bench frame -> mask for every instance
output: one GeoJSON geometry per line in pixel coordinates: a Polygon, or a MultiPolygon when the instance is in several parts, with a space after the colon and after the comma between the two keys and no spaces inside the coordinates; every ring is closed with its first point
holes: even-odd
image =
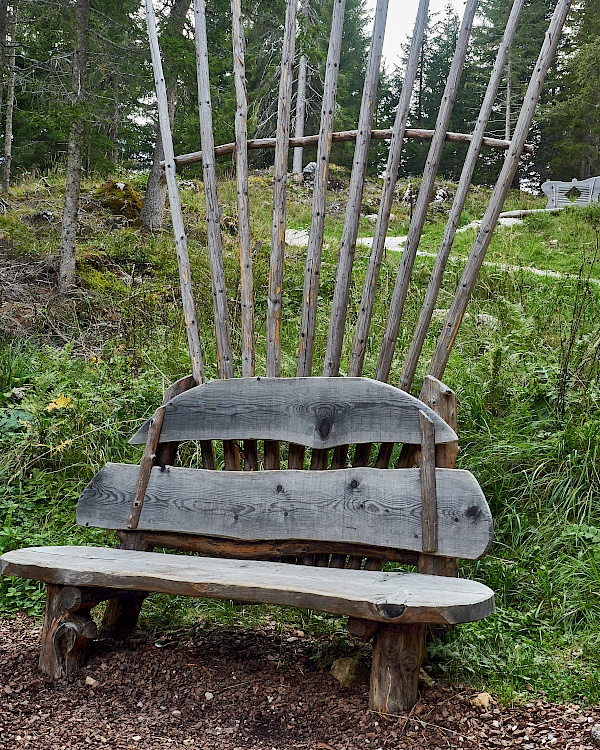
{"type": "MultiPolygon", "coordinates": [[[[435,423],[439,415],[451,428],[456,422],[456,399],[453,392],[436,379],[428,376],[423,387],[422,403],[395,388],[373,381],[361,381],[360,385],[379,390],[386,389],[414,402],[410,407],[418,409],[420,436],[418,444],[404,444],[396,469],[419,465],[421,504],[421,549],[396,549],[386,546],[304,539],[238,539],[138,527],[152,472],[173,464],[177,451],[177,442],[170,439],[169,426],[165,430],[166,439],[161,442],[160,437],[169,401],[194,386],[193,378],[183,378],[166,391],[162,406],[131,441],[139,443],[146,435],[146,442],[126,528],[119,527],[120,549],[149,552],[155,547],[194,551],[216,557],[292,562],[334,568],[360,569],[364,563],[365,570],[378,571],[387,559],[415,565],[419,573],[442,576],[457,576],[458,560],[439,554],[447,542],[438,538],[438,505],[436,491],[436,468],[451,468],[455,466],[458,448],[453,428],[441,437],[449,442],[436,444],[435,423]]],[[[82,586],[67,569],[43,574],[35,565],[16,567],[9,560],[0,562],[0,569],[7,575],[14,574],[46,580],[48,584],[40,659],[40,668],[52,678],[69,677],[79,670],[88,659],[94,639],[123,639],[135,628],[142,604],[149,592],[103,586],[102,576],[88,576],[96,585],[82,586]],[[108,601],[100,632],[92,621],[91,610],[102,601],[108,601]]],[[[446,625],[453,621],[436,612],[405,615],[402,607],[384,609],[374,618],[350,615],[348,623],[349,632],[366,641],[373,639],[373,656],[369,702],[371,709],[384,713],[394,713],[409,710],[417,700],[419,672],[425,650],[425,623],[446,625]]],[[[327,466],[327,450],[319,450],[320,441],[330,428],[344,430],[346,416],[336,417],[334,409],[326,431],[320,428],[321,411],[316,414],[315,440],[311,445],[314,459],[327,466]]],[[[317,379],[326,397],[336,381],[328,378],[310,378],[309,391],[314,389],[317,379]]],[[[493,600],[480,611],[475,606],[469,619],[478,619],[493,610],[493,600]]],[[[356,453],[354,465],[367,465],[370,451],[363,450],[356,453]]],[[[383,469],[382,456],[392,455],[390,446],[383,445],[379,450],[378,466],[383,469]]],[[[232,381],[215,381],[215,392],[223,391],[232,381]]],[[[350,379],[338,380],[337,387],[351,387],[350,379]]],[[[326,471],[323,479],[328,485],[336,479],[326,471]]],[[[297,378],[291,380],[294,389],[304,388],[297,378]]],[[[276,391],[286,384],[276,380],[273,384],[276,391]]],[[[83,493],[80,504],[102,471],[83,493]]],[[[89,525],[78,509],[78,521],[89,525]]],[[[270,601],[286,602],[284,594],[270,601]]],[[[289,605],[312,606],[299,604],[290,597],[289,605]]],[[[103,528],[118,528],[120,524],[107,525],[103,528]]],[[[445,425],[438,420],[438,427],[446,430],[445,425]]]]}

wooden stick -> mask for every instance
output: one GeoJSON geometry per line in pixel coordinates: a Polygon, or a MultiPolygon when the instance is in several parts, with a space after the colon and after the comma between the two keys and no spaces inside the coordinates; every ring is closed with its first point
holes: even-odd
{"type": "Polygon", "coordinates": [[[326,376],[338,376],[339,370],[344,334],[351,277],[361,212],[361,205],[368,162],[371,131],[377,91],[388,7],[388,0],[378,0],[376,9],[358,126],[358,132],[351,176],[343,231],[341,241],[323,373],[326,376]]]}
{"type": "MultiPolygon", "coordinates": [[[[293,67],[297,18],[297,0],[287,0],[284,39],[283,43],[278,105],[277,135],[275,142],[273,216],[268,291],[266,359],[266,377],[279,377],[281,373],[281,346],[280,335],[285,248],[287,174],[292,97],[293,67]]],[[[278,469],[280,462],[279,443],[267,441],[264,450],[264,461],[265,469],[278,469]]]]}
{"type": "MultiPolygon", "coordinates": [[[[245,40],[241,4],[241,0],[231,0],[233,53],[237,108],[235,121],[236,135],[236,147],[235,151],[237,186],[238,230],[240,265],[241,302],[242,312],[242,377],[252,377],[255,373],[254,328],[253,280],[248,185],[247,119],[248,107],[245,74],[245,40]]],[[[256,470],[258,466],[257,441],[244,441],[244,470],[256,470]]]]}
{"type": "Polygon", "coordinates": [[[422,410],[419,414],[421,429],[421,464],[420,468],[421,482],[422,540],[422,550],[426,553],[433,553],[438,551],[438,518],[435,467],[436,452],[435,439],[435,428],[433,422],[422,410]]]}
{"type": "MultiPolygon", "coordinates": [[[[314,180],[311,225],[309,235],[304,277],[302,312],[296,374],[298,378],[312,375],[312,365],[316,319],[326,203],[326,198],[335,106],[345,7],[345,0],[335,0],[334,5],[327,60],[317,153],[317,166],[314,180]]],[[[289,445],[288,468],[301,468],[304,461],[304,450],[302,446],[289,445]]]]}
{"type": "Polygon", "coordinates": [[[414,378],[418,362],[427,333],[442,282],[447,261],[451,250],[480,150],[484,134],[496,97],[513,39],[524,0],[514,0],[512,8],[473,134],[459,181],[458,186],[439,251],[436,258],[428,287],[415,331],[405,362],[399,385],[403,389],[409,391],[414,378]]]}
{"type": "MultiPolygon", "coordinates": [[[[418,128],[406,128],[403,137],[408,139],[430,141],[433,137],[435,130],[418,128]]],[[[289,147],[315,147],[318,143],[319,135],[308,135],[308,136],[289,138],[289,147]]],[[[266,138],[248,140],[247,144],[248,150],[272,149],[276,147],[276,138],[268,137],[266,138]]],[[[178,167],[187,166],[202,161],[202,150],[176,156],[175,161],[178,167]]],[[[347,131],[337,131],[332,134],[332,143],[349,142],[355,140],[359,133],[357,129],[347,131]]],[[[483,146],[498,150],[508,150],[510,146],[510,141],[489,137],[485,137],[482,142],[483,146]]],[[[446,141],[461,144],[469,144],[472,138],[470,134],[451,132],[446,132],[446,141]]],[[[371,140],[389,140],[393,138],[393,129],[371,129],[371,140]]],[[[235,149],[235,142],[219,145],[214,148],[214,155],[218,157],[234,153],[235,149]]],[[[534,153],[534,146],[527,143],[524,147],[524,153],[534,153]]],[[[160,163],[164,166],[164,162],[160,163]]]]}
{"type": "Polygon", "coordinates": [[[151,471],[155,462],[155,456],[161,432],[165,411],[165,407],[161,406],[155,413],[151,420],[144,452],[141,463],[138,477],[132,500],[130,513],[127,525],[128,529],[135,530],[138,524],[151,471]]]}
{"type": "Polygon", "coordinates": [[[176,248],[185,322],[193,376],[197,383],[204,382],[204,372],[191,279],[191,273],[179,193],[177,182],[172,137],[169,119],[166,86],[163,72],[152,0],[146,0],[145,4],[147,24],[158,104],[159,122],[165,157],[165,168],[176,248]]]}
{"type": "Polygon", "coordinates": [[[430,365],[428,374],[438,378],[442,378],[457,333],[486,253],[505,199],[513,180],[547,72],[554,56],[560,35],[570,7],[571,0],[558,0],[533,73],[528,88],[514,132],[510,147],[467,262],[459,285],[449,310],[430,365]]]}
{"type": "Polygon", "coordinates": [[[466,6],[451,66],[436,123],[435,134],[430,147],[414,212],[411,221],[389,309],[387,324],[379,356],[375,377],[380,380],[387,381],[391,367],[397,340],[400,323],[416,255],[426,218],[435,179],[441,158],[445,139],[445,134],[456,98],[478,0],[468,0],[466,6]]]}
{"type": "MultiPolygon", "coordinates": [[[[222,244],[214,155],[211,159],[203,159],[203,174],[205,194],[209,260],[210,264],[216,337],[217,360],[220,378],[233,378],[233,359],[229,328],[227,299],[223,261],[222,244]]],[[[202,148],[205,154],[214,154],[214,147],[207,38],[205,11],[205,0],[194,0],[195,38],[199,112],[202,148]]],[[[231,470],[239,469],[239,455],[232,443],[224,443],[224,456],[226,469],[231,470]]]]}
{"type": "Polygon", "coordinates": [[[428,13],[429,0],[420,0],[395,121],[391,136],[391,140],[380,205],[375,229],[372,249],[366,274],[351,353],[348,376],[361,376],[375,298],[377,282],[382,258],[399,166],[408,115],[410,110],[412,92],[416,76],[428,13]]]}
{"type": "Polygon", "coordinates": [[[311,225],[309,235],[304,278],[303,303],[299,347],[297,362],[297,377],[311,376],[314,340],[325,214],[327,186],[337,88],[345,6],[345,0],[335,0],[325,77],[320,130],[317,151],[317,166],[314,179],[311,225]]]}
{"type": "Polygon", "coordinates": [[[247,118],[248,106],[246,87],[244,55],[245,41],[241,5],[241,0],[231,0],[233,40],[233,55],[237,106],[235,122],[236,132],[236,148],[235,153],[237,185],[238,232],[241,276],[242,332],[242,377],[254,377],[254,327],[253,282],[248,187],[247,118]]]}

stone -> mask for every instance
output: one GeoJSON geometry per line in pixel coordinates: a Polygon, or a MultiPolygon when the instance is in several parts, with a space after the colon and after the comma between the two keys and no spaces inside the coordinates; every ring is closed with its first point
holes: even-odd
{"type": "Polygon", "coordinates": [[[359,657],[341,657],[334,661],[331,668],[331,673],[335,680],[339,682],[342,687],[349,688],[355,686],[358,680],[360,663],[359,657]]]}

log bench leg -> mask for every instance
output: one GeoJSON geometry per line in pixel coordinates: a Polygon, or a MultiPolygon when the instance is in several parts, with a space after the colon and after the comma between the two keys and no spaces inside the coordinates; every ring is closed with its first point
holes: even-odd
{"type": "Polygon", "coordinates": [[[369,701],[369,709],[382,713],[398,714],[409,711],[417,701],[419,673],[424,654],[425,636],[425,625],[421,623],[401,625],[383,625],[376,633],[374,639],[369,701]]]}
{"type": "Polygon", "coordinates": [[[97,629],[91,618],[90,609],[103,599],[92,589],[84,589],[52,584],[48,584],[45,615],[42,637],[39,665],[41,670],[53,679],[68,677],[80,669],[88,661],[92,639],[97,638],[97,629]]]}
{"type": "Polygon", "coordinates": [[[101,628],[101,638],[118,640],[128,637],[136,627],[141,608],[144,600],[148,596],[147,592],[130,591],[119,595],[109,599],[103,618],[101,628]]]}

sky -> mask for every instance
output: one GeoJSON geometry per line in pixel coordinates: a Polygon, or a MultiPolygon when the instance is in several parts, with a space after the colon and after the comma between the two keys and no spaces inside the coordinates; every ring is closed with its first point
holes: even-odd
{"type": "MultiPolygon", "coordinates": [[[[401,46],[412,33],[415,21],[418,5],[418,0],[390,0],[389,5],[383,51],[385,65],[388,70],[392,70],[400,62],[401,46]]],[[[464,0],[430,0],[429,5],[430,14],[443,11],[448,4],[452,5],[461,18],[464,8],[464,0]]],[[[367,8],[373,17],[377,0],[367,0],[367,8]]]]}

